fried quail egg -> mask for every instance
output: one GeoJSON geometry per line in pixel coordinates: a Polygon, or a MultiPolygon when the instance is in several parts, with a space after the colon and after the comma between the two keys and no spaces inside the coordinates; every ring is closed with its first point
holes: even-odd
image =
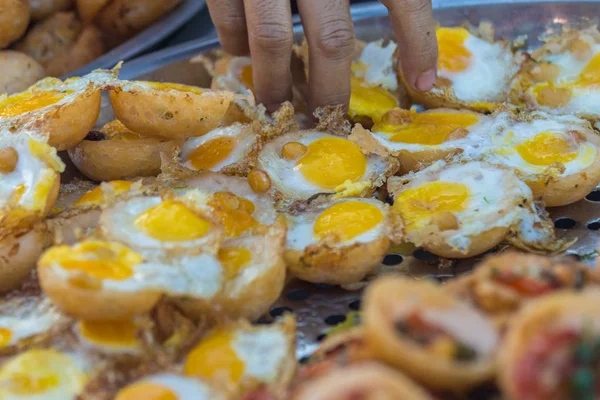
{"type": "Polygon", "coordinates": [[[571,116],[554,116],[541,112],[516,117],[511,113],[501,113],[494,117],[494,128],[490,129],[497,133],[491,137],[493,144],[491,149],[485,152],[486,160],[507,166],[516,171],[519,176],[527,182],[533,191],[534,197],[539,198],[549,207],[566,205],[582,199],[600,183],[600,140],[587,121],[571,116]]]}
{"type": "Polygon", "coordinates": [[[317,194],[332,193],[343,190],[348,186],[360,187],[357,194],[365,194],[382,184],[386,176],[391,175],[397,168],[397,163],[393,160],[374,155],[364,155],[359,146],[344,137],[316,131],[300,131],[281,136],[266,144],[260,153],[257,162],[257,167],[269,175],[273,188],[280,199],[286,202],[305,201],[317,194]]]}
{"type": "Polygon", "coordinates": [[[359,59],[352,64],[351,95],[348,114],[353,120],[362,121],[367,117],[377,123],[387,111],[399,105],[397,90],[398,90],[398,83],[395,70],[395,60],[394,56],[397,46],[394,42],[388,42],[385,46],[382,41],[368,43],[363,50],[359,59]]]}
{"type": "Polygon", "coordinates": [[[0,398],[8,400],[64,400],[75,399],[83,390],[88,379],[87,372],[90,366],[80,358],[75,355],[51,349],[32,349],[18,355],[5,362],[0,368],[0,398]]]}
{"type": "Polygon", "coordinates": [[[376,124],[368,131],[357,125],[354,129],[350,139],[365,148],[370,148],[372,152],[383,155],[390,154],[397,158],[401,165],[400,172],[405,173],[423,168],[438,160],[443,159],[451,155],[462,153],[466,156],[477,156],[482,148],[489,142],[486,132],[486,123],[490,120],[487,116],[466,110],[460,111],[449,109],[438,109],[417,113],[414,109],[408,110],[394,109],[385,114],[381,122],[376,124]]]}
{"type": "Polygon", "coordinates": [[[203,89],[192,86],[170,83],[131,81],[123,81],[115,85],[110,92],[110,96],[115,115],[126,127],[133,131],[141,134],[169,139],[185,139],[191,137],[203,135],[219,126],[232,101],[236,99],[244,99],[253,105],[253,99],[249,96],[237,95],[232,92],[203,89]]]}
{"type": "Polygon", "coordinates": [[[158,175],[161,171],[161,154],[172,155],[182,144],[183,140],[171,140],[144,136],[127,129],[119,120],[114,120],[103,126],[99,132],[93,131],[88,134],[81,143],[68,151],[70,159],[85,176],[95,181],[108,181],[122,179],[129,177],[145,177],[158,175]],[[136,151],[132,153],[131,148],[135,147],[136,151]]]}
{"type": "Polygon", "coordinates": [[[600,81],[600,41],[597,28],[593,27],[580,31],[569,31],[560,36],[549,39],[545,45],[532,53],[532,57],[525,65],[516,82],[515,89],[524,101],[531,107],[559,114],[572,114],[585,118],[596,120],[600,118],[600,91],[597,86],[600,81]]]}
{"type": "Polygon", "coordinates": [[[110,193],[114,197],[130,191],[132,187],[141,186],[135,182],[122,180],[114,180],[116,181],[105,182],[93,189],[85,193],[73,203],[72,207],[80,207],[101,206],[106,204],[106,196],[110,193]]]}
{"type": "Polygon", "coordinates": [[[65,150],[78,144],[94,126],[100,113],[101,89],[105,83],[114,77],[114,73],[110,71],[97,71],[83,77],[70,79],[63,82],[55,78],[47,78],[39,82],[23,92],[8,96],[0,97],[0,125],[16,129],[26,126],[33,126],[44,134],[48,135],[48,143],[59,150],[65,150]]]}
{"type": "Polygon", "coordinates": [[[388,189],[394,198],[393,210],[401,215],[405,223],[406,240],[435,254],[451,258],[462,258],[474,256],[494,247],[502,241],[512,231],[518,231],[524,240],[542,248],[556,242],[553,233],[553,226],[546,223],[535,207],[531,190],[509,169],[479,161],[446,164],[439,162],[419,172],[402,177],[392,177],[388,182],[388,189]]]}
{"type": "Polygon", "coordinates": [[[13,347],[33,338],[44,334],[66,323],[67,319],[56,309],[48,299],[40,296],[24,296],[9,298],[0,303],[0,350],[5,352],[7,348],[13,347]]]}
{"type": "Polygon", "coordinates": [[[341,200],[315,205],[303,212],[286,216],[289,228],[286,245],[285,259],[291,273],[301,279],[317,283],[345,284],[358,282],[381,262],[389,247],[391,237],[401,234],[401,228],[388,211],[388,206],[375,199],[348,198],[341,200]]]}
{"type": "Polygon", "coordinates": [[[240,94],[246,94],[250,91],[254,91],[252,61],[250,57],[234,57],[226,55],[217,60],[214,66],[214,75],[211,87],[215,90],[226,90],[240,94]]]}
{"type": "Polygon", "coordinates": [[[58,156],[56,150],[48,145],[42,138],[24,131],[16,135],[3,130],[0,134],[0,219],[1,223],[0,234],[9,231],[14,228],[41,219],[50,212],[57,198],[60,182],[60,174],[64,169],[64,165],[58,156]]]}
{"type": "Polygon", "coordinates": [[[488,41],[481,38],[462,27],[439,27],[436,31],[439,51],[438,62],[438,78],[434,89],[426,93],[418,93],[407,87],[415,101],[429,108],[444,107],[472,109],[476,111],[489,111],[507,99],[510,89],[510,82],[519,69],[521,59],[513,55],[508,43],[499,41],[488,41]]]}
{"type": "Polygon", "coordinates": [[[182,146],[180,156],[180,163],[187,168],[194,170],[204,170],[230,172],[247,174],[250,170],[249,163],[257,154],[259,142],[259,136],[255,133],[251,124],[236,124],[230,126],[217,128],[203,136],[187,139],[182,146]]]}
{"type": "Polygon", "coordinates": [[[137,336],[138,332],[138,327],[133,320],[82,321],[77,322],[74,327],[75,332],[81,343],[84,347],[104,353],[109,354],[130,354],[140,352],[139,340],[137,336]]]}
{"type": "Polygon", "coordinates": [[[113,240],[119,241],[135,249],[166,251],[170,250],[179,251],[183,250],[198,254],[205,250],[212,251],[219,245],[223,237],[223,230],[218,224],[213,222],[213,217],[205,207],[208,202],[207,195],[198,192],[195,196],[186,196],[186,199],[171,197],[162,198],[158,196],[136,197],[120,202],[102,212],[100,219],[100,227],[103,235],[113,240]]]}
{"type": "Polygon", "coordinates": [[[188,354],[184,363],[184,372],[187,376],[200,378],[210,382],[220,382],[243,391],[258,384],[277,384],[283,386],[289,383],[295,372],[296,364],[294,342],[295,322],[292,317],[286,317],[281,322],[268,326],[252,326],[242,323],[236,325],[222,326],[216,328],[200,341],[188,354]]]}
{"type": "Polygon", "coordinates": [[[226,397],[218,392],[205,382],[201,380],[193,378],[189,378],[175,374],[169,373],[163,373],[146,377],[121,389],[116,396],[115,400],[138,400],[142,398],[147,399],[182,400],[222,400],[226,397]]]}
{"type": "Polygon", "coordinates": [[[38,264],[38,274],[42,288],[55,305],[68,314],[90,321],[127,319],[150,310],[164,293],[173,296],[187,296],[200,299],[210,299],[220,291],[223,282],[221,266],[216,258],[207,254],[193,256],[177,255],[164,260],[147,259],[139,253],[119,243],[90,240],[71,246],[57,246],[49,249],[42,256],[38,264]]]}

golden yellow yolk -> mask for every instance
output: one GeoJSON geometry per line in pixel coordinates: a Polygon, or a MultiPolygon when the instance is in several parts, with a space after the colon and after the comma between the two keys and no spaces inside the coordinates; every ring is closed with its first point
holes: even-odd
{"type": "Polygon", "coordinates": [[[11,343],[13,334],[11,330],[6,328],[0,328],[0,348],[5,347],[11,343]]]}
{"type": "Polygon", "coordinates": [[[238,139],[231,137],[222,137],[210,140],[204,143],[190,153],[189,160],[194,168],[199,170],[202,169],[211,169],[223,162],[228,158],[238,144],[238,139]]]}
{"type": "Polygon", "coordinates": [[[124,280],[132,276],[134,267],[144,261],[141,255],[120,244],[116,243],[96,241],[88,241],[79,243],[72,247],[66,246],[57,246],[50,249],[40,258],[39,265],[48,267],[58,265],[65,270],[74,271],[81,271],[94,278],[99,279],[124,280]]]}
{"type": "Polygon", "coordinates": [[[383,221],[384,216],[381,210],[375,205],[358,201],[349,201],[330,206],[316,220],[313,230],[314,236],[320,239],[324,237],[331,236],[335,237],[344,242],[348,241],[356,237],[373,229],[383,221]]]}
{"type": "Polygon", "coordinates": [[[409,123],[397,125],[384,123],[376,124],[371,131],[376,132],[390,133],[390,142],[398,142],[411,144],[432,145],[438,145],[445,142],[450,134],[457,129],[462,128],[466,129],[478,122],[478,118],[476,114],[460,113],[415,113],[409,123]]]}
{"type": "Polygon", "coordinates": [[[250,201],[244,198],[239,197],[229,192],[216,192],[207,204],[214,209],[215,214],[219,217],[225,229],[227,236],[232,237],[237,237],[258,225],[258,223],[252,215],[255,210],[255,205],[250,201]]]}
{"type": "Polygon", "coordinates": [[[406,224],[406,230],[408,231],[421,228],[428,224],[432,216],[437,213],[446,211],[451,212],[457,212],[465,210],[468,206],[470,199],[470,192],[468,187],[464,184],[451,182],[441,182],[439,181],[426,183],[418,187],[407,190],[401,193],[396,197],[393,207],[403,218],[406,224]]]}
{"type": "Polygon", "coordinates": [[[254,91],[253,72],[252,65],[248,65],[244,66],[241,71],[239,77],[240,82],[247,88],[254,91]]]}
{"type": "Polygon", "coordinates": [[[438,43],[438,49],[439,53],[438,58],[438,68],[445,71],[456,72],[464,71],[469,66],[472,55],[470,51],[463,45],[470,34],[465,28],[446,28],[442,27],[437,29],[436,32],[438,43]]]}
{"type": "Polygon", "coordinates": [[[27,92],[11,96],[0,102],[0,117],[8,118],[20,115],[24,113],[33,111],[55,104],[69,94],[68,92],[46,91],[41,91],[39,92],[27,92]]]}
{"type": "Polygon", "coordinates": [[[171,200],[167,200],[147,210],[141,214],[135,219],[134,224],[136,228],[151,237],[158,240],[176,242],[193,240],[198,239],[206,235],[209,231],[211,227],[211,222],[198,216],[181,202],[171,200]]]}
{"type": "Polygon", "coordinates": [[[600,84],[600,53],[596,53],[593,57],[584,68],[581,72],[579,76],[578,83],[586,86],[600,84]]]}
{"type": "Polygon", "coordinates": [[[63,172],[65,167],[57,154],[56,149],[46,143],[41,142],[31,139],[29,141],[29,149],[32,155],[36,158],[42,161],[47,167],[55,170],[59,172],[63,172]]]}
{"type": "Polygon", "coordinates": [[[398,101],[392,94],[385,89],[379,86],[369,86],[360,78],[353,76],[351,78],[351,95],[348,114],[351,118],[366,116],[371,118],[374,122],[378,122],[386,112],[398,106],[398,101]]]}
{"type": "Polygon", "coordinates": [[[135,383],[121,390],[116,396],[115,400],[138,400],[142,399],[147,400],[178,400],[179,398],[175,392],[168,388],[158,384],[150,382],[138,382],[140,383],[135,383]]]}
{"type": "Polygon", "coordinates": [[[196,94],[203,94],[203,90],[197,87],[180,84],[174,83],[150,82],[145,82],[143,83],[154,89],[162,91],[168,91],[172,90],[196,94]]]}
{"type": "Polygon", "coordinates": [[[318,186],[323,189],[331,190],[349,180],[353,182],[360,180],[365,174],[367,167],[367,157],[362,153],[357,145],[350,141],[342,138],[320,138],[307,145],[307,153],[297,162],[296,167],[302,174],[306,180],[318,186]]]}
{"type": "Polygon", "coordinates": [[[577,152],[572,151],[570,144],[566,139],[549,132],[542,132],[529,140],[514,147],[523,159],[529,164],[546,166],[556,162],[565,163],[574,160],[577,156],[577,152]]]}
{"type": "Polygon", "coordinates": [[[218,253],[218,257],[225,271],[225,276],[227,280],[230,280],[236,278],[242,270],[250,264],[252,260],[252,255],[248,249],[241,247],[229,247],[227,248],[221,248],[218,253]]]}
{"type": "Polygon", "coordinates": [[[15,357],[2,366],[0,373],[0,398],[4,399],[25,398],[32,396],[36,398],[44,398],[43,396],[51,393],[60,387],[62,395],[66,398],[74,397],[82,390],[87,380],[86,374],[78,368],[70,357],[52,349],[37,349],[30,350],[15,357]]]}
{"type": "MultiPolygon", "coordinates": [[[[77,200],[72,206],[96,205],[100,205],[104,204],[104,191],[101,185],[86,193],[77,200]]],[[[126,192],[130,190],[134,182],[119,180],[108,182],[108,185],[112,186],[114,195],[118,195],[122,193],[126,192]]]]}
{"type": "Polygon", "coordinates": [[[233,384],[239,383],[245,372],[245,364],[238,356],[232,346],[234,338],[234,332],[227,330],[216,330],[198,344],[189,354],[185,362],[184,371],[185,375],[208,379],[217,379],[222,380],[226,379],[233,384]]]}
{"type": "Polygon", "coordinates": [[[79,330],[81,335],[91,342],[97,344],[112,347],[135,347],[137,344],[137,326],[131,321],[81,321],[79,324],[79,330]]]}

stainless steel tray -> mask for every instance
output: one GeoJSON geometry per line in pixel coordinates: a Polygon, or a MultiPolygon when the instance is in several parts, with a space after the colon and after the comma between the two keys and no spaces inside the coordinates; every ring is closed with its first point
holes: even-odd
{"type": "Polygon", "coordinates": [[[144,51],[148,50],[181,27],[187,22],[205,6],[205,0],[186,0],[166,16],[124,43],[106,53],[94,61],[67,76],[79,76],[87,73],[95,69],[104,68],[110,68],[120,61],[124,60],[128,60],[144,51]]]}
{"type": "MultiPolygon", "coordinates": [[[[483,20],[490,21],[495,25],[498,35],[511,39],[524,34],[529,35],[529,45],[536,45],[540,34],[555,31],[565,23],[578,24],[600,15],[600,1],[567,2],[471,0],[434,0],[435,16],[442,25],[455,25],[468,21],[475,24],[483,20]]],[[[266,320],[285,311],[294,311],[299,321],[298,354],[301,358],[311,352],[328,328],[344,320],[347,313],[358,309],[362,290],[349,291],[330,286],[291,282],[266,320]]],[[[207,87],[210,83],[210,77],[200,64],[192,64],[188,61],[192,56],[219,48],[216,39],[188,43],[145,56],[125,65],[122,78],[173,81],[207,87]]],[[[561,236],[580,239],[568,252],[590,260],[594,259],[600,233],[600,190],[591,193],[587,199],[568,207],[555,208],[551,212],[561,236]]],[[[404,249],[401,254],[390,254],[384,261],[379,272],[398,271],[414,277],[430,276],[439,279],[446,279],[469,270],[476,260],[469,260],[457,262],[439,259],[420,250],[404,249]]],[[[370,3],[354,7],[352,11],[358,39],[369,40],[391,37],[392,33],[385,8],[378,3],[370,3]]],[[[301,39],[302,31],[298,25],[295,29],[297,40],[301,39]]]]}

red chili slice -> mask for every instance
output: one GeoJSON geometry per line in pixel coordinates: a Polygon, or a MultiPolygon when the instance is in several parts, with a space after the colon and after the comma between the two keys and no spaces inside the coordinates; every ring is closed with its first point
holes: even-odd
{"type": "Polygon", "coordinates": [[[518,275],[508,271],[504,271],[495,276],[496,281],[512,288],[522,295],[529,297],[535,297],[552,291],[555,289],[556,285],[551,282],[539,280],[531,277],[518,275]]]}
{"type": "Polygon", "coordinates": [[[573,370],[574,362],[570,351],[562,351],[567,347],[573,346],[579,339],[579,334],[573,330],[556,330],[545,334],[533,340],[516,365],[512,375],[515,381],[515,386],[518,400],[534,400],[561,399],[564,388],[564,378],[569,376],[573,370]],[[547,379],[549,373],[557,378],[547,379]]]}

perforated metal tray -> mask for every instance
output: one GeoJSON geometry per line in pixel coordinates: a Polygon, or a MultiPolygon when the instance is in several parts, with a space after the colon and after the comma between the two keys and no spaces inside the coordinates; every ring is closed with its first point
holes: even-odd
{"type": "MultiPolygon", "coordinates": [[[[435,17],[443,25],[457,25],[466,21],[476,24],[484,20],[492,22],[496,28],[497,35],[510,39],[526,34],[532,47],[539,44],[538,36],[559,30],[563,24],[578,25],[600,15],[600,1],[565,2],[470,0],[434,0],[435,17]]],[[[264,319],[268,320],[286,311],[293,311],[299,320],[298,356],[303,357],[311,353],[328,328],[343,321],[347,313],[358,309],[360,305],[361,288],[352,291],[330,286],[291,282],[278,302],[264,319]]],[[[200,64],[190,64],[189,57],[216,49],[218,45],[216,39],[192,42],[143,57],[125,66],[122,74],[123,78],[135,78],[178,82],[206,86],[210,85],[210,77],[200,64]]],[[[593,262],[600,232],[600,190],[590,193],[586,199],[567,207],[550,210],[560,234],[565,237],[579,239],[567,252],[593,262]]],[[[477,260],[453,261],[443,260],[417,249],[404,249],[386,257],[378,272],[397,271],[416,277],[450,278],[469,270],[477,260]]],[[[355,6],[352,11],[358,39],[369,40],[392,37],[392,32],[385,9],[378,2],[355,6]]],[[[302,35],[301,27],[296,27],[296,36],[299,41],[302,35]]]]}

